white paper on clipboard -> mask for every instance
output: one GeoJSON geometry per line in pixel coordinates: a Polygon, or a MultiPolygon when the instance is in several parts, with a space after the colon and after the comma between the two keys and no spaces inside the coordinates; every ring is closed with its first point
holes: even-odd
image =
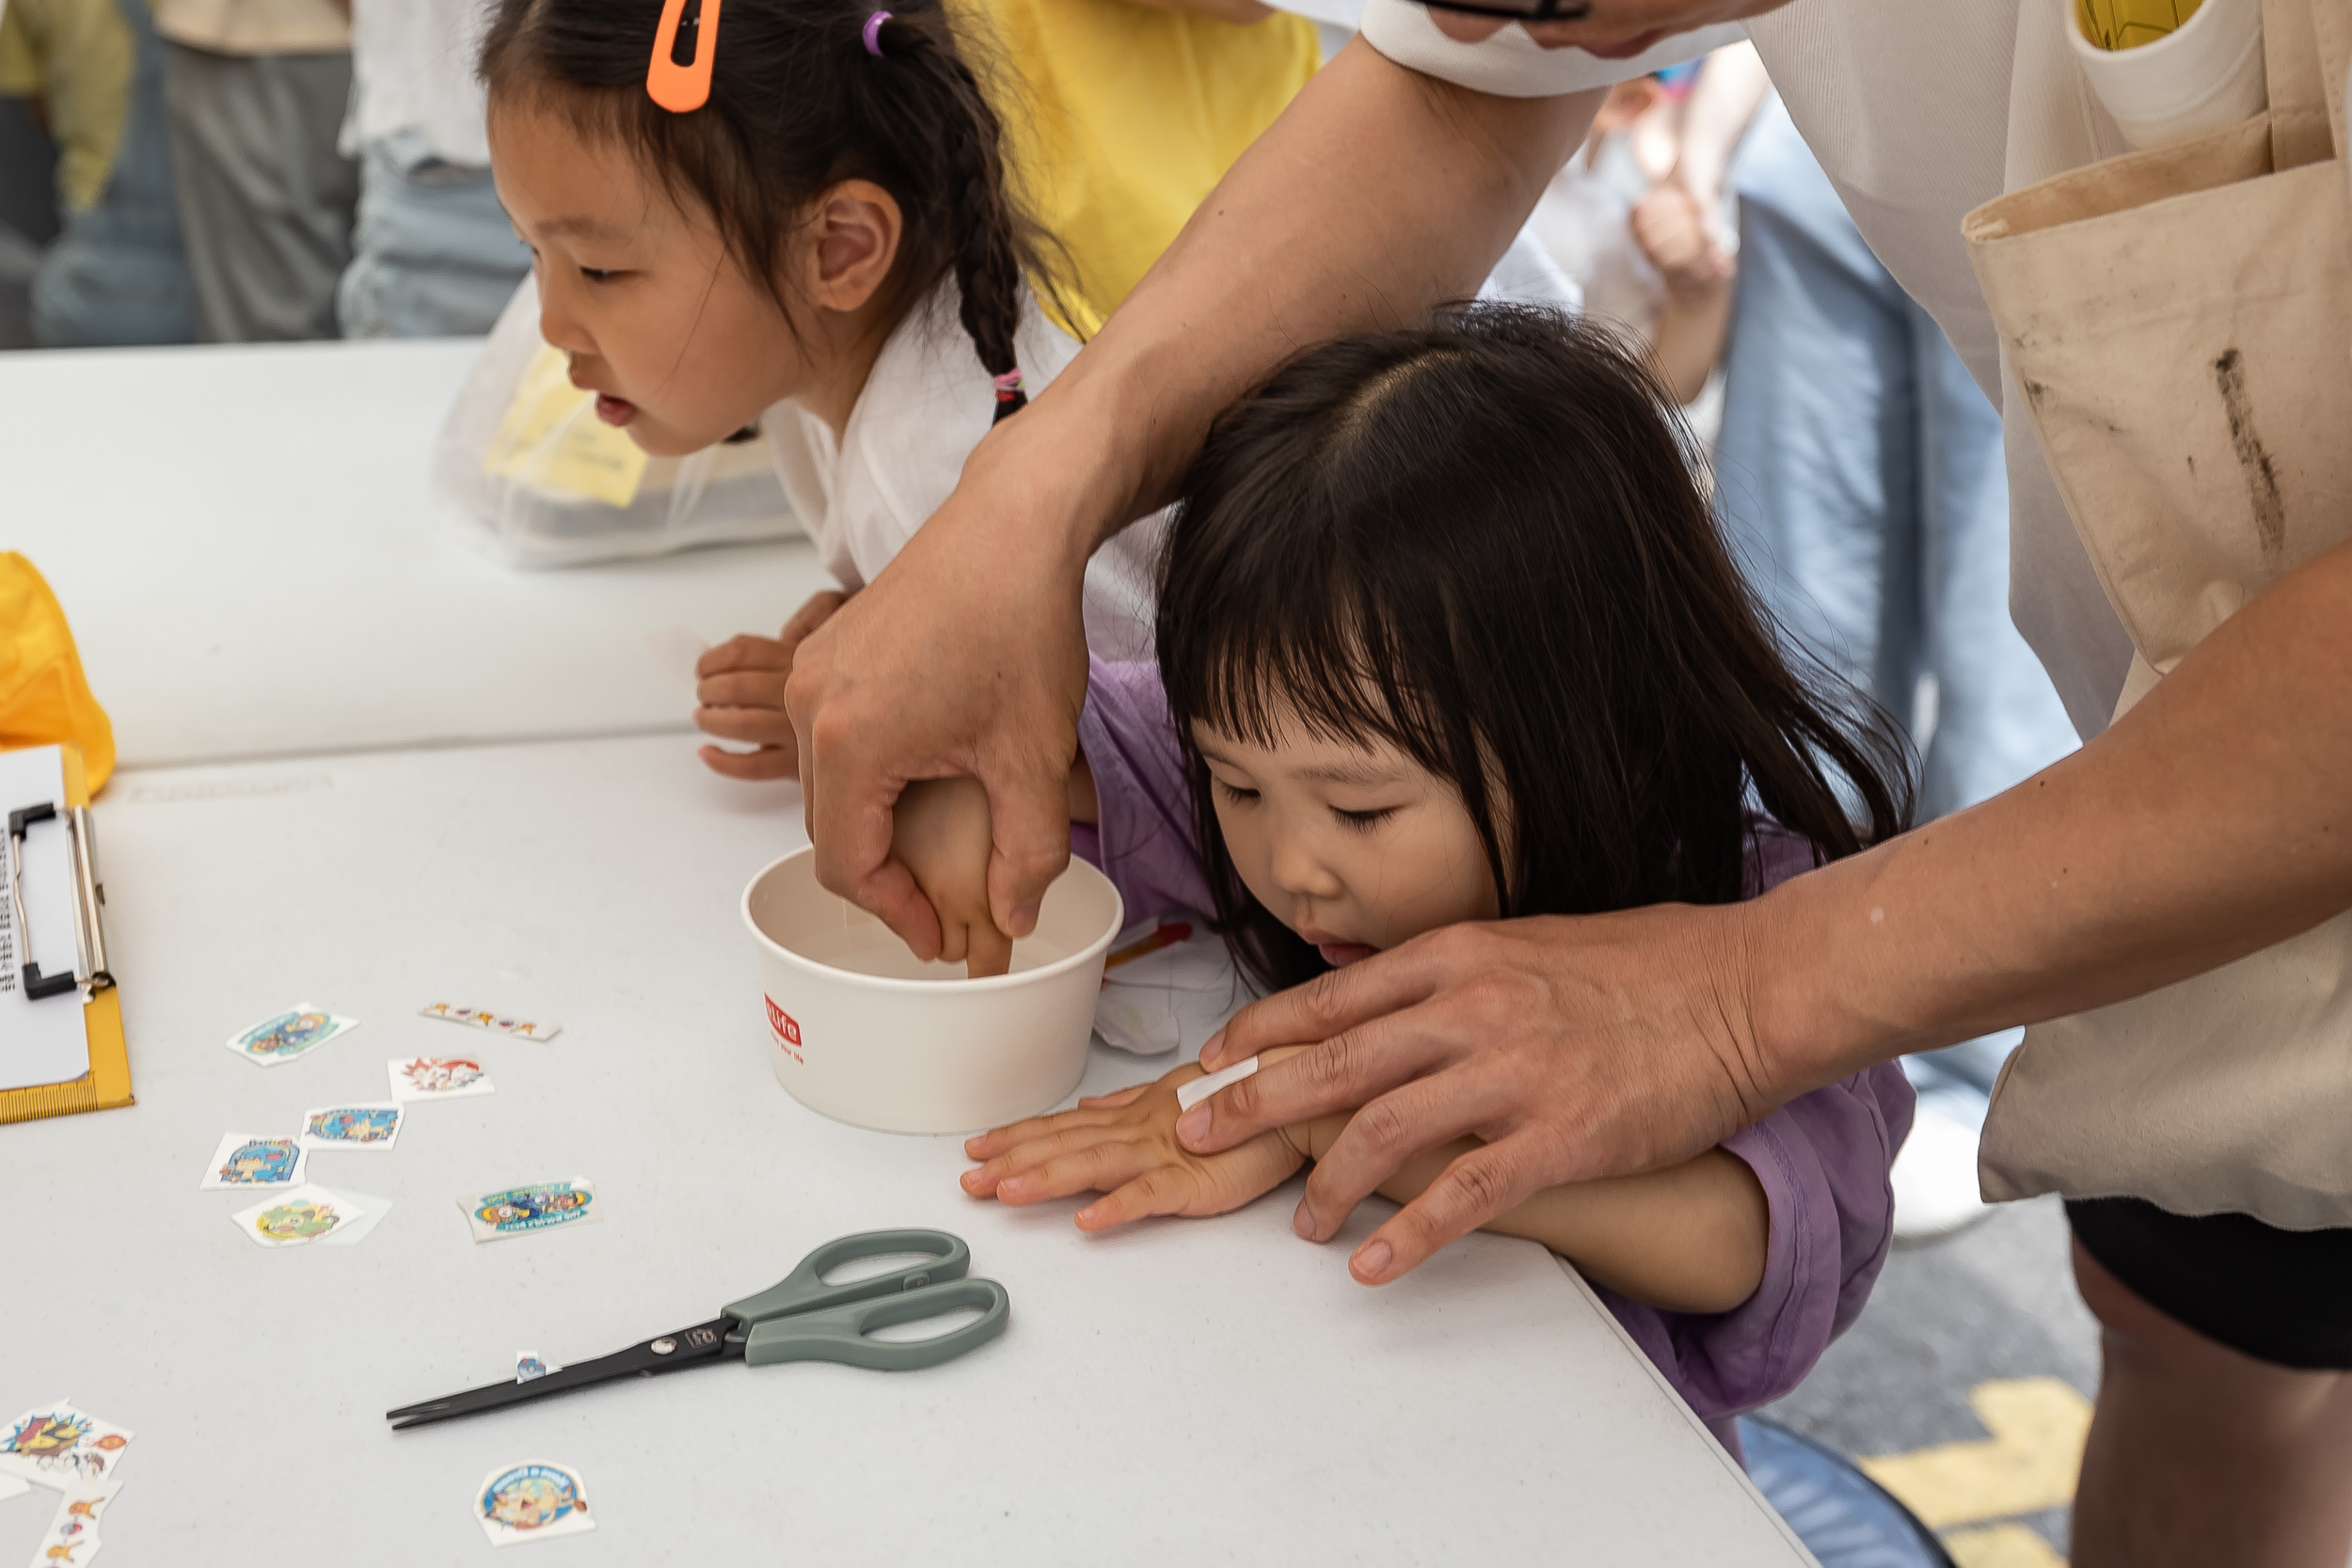
{"type": "MultiPolygon", "coordinates": [[[[55,746],[0,752],[0,832],[8,811],[53,801],[59,809],[59,818],[31,826],[25,839],[22,881],[33,957],[46,974],[69,971],[77,963],[73,876],[63,814],[66,806],[61,748],[55,746]]],[[[4,889],[0,886],[0,1091],[72,1081],[88,1072],[88,1049],[81,997],[72,991],[32,1002],[23,991],[24,943],[4,889]]]]}

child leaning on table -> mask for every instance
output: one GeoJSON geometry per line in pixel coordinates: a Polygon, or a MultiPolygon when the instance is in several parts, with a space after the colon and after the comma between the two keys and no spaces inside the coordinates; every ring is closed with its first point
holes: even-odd
{"type": "MultiPolygon", "coordinates": [[[[1911,787],[1899,741],[1832,705],[1826,677],[1788,667],[1736,571],[1649,373],[1605,330],[1539,311],[1478,307],[1430,328],[1359,338],[1311,350],[1219,419],[1184,484],[1163,564],[1156,665],[1091,663],[1072,792],[1075,840],[1118,882],[1131,911],[1213,909],[1237,961],[1266,987],[1287,987],[1454,922],[1739,900],[1902,829],[1911,787]],[[1859,832],[1840,801],[1841,785],[1867,822],[1859,832]]],[[[1790,1390],[1862,1307],[1892,1232],[1888,1167],[1910,1124],[1914,1096],[1899,1068],[1886,1064],[1802,1097],[1684,1165],[1543,1191],[1489,1227],[1538,1240],[1573,1260],[1698,1414],[1718,1422],[1790,1390]]],[[[1098,1190],[1076,1222],[1093,1231],[1155,1213],[1215,1214],[1251,1202],[1330,1146],[1345,1117],[1272,1132],[1231,1151],[1200,1158],[1176,1142],[1177,1086],[1201,1072],[1189,1063],[1157,1081],[970,1139],[966,1191],[1020,1205],[1098,1190]]],[[[952,927],[986,927],[987,802],[975,783],[918,784],[901,799],[895,848],[952,927]]],[[[1467,1143],[1419,1159],[1381,1190],[1399,1201],[1420,1193],[1467,1143]]]]}
{"type": "MultiPolygon", "coordinates": [[[[1035,296],[1060,253],[1026,218],[1010,186],[1002,125],[972,60],[981,11],[917,0],[726,0],[709,38],[663,34],[660,0],[497,0],[481,53],[492,164],[501,198],[533,255],[545,341],[568,354],[574,384],[597,391],[596,413],[655,455],[687,454],[755,428],[767,442],[786,496],[842,591],[870,582],[947,496],[974,447],[1076,355],[1078,341],[1048,320],[1035,296]]],[[[704,656],[701,726],[723,738],[764,743],[753,753],[704,747],[706,764],[734,777],[790,776],[775,695],[796,642],[843,601],[830,591],[804,604],[779,639],[739,638],[704,656]]],[[[1150,563],[1159,534],[1145,525],[1097,553],[1087,573],[1086,616],[1091,645],[1137,657],[1149,651],[1150,563]]]]}

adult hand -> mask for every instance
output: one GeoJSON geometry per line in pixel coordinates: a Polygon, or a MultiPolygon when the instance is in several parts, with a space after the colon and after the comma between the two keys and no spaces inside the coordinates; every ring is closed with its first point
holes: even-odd
{"type": "Polygon", "coordinates": [[[807,820],[821,884],[880,917],[926,961],[942,953],[941,922],[907,868],[890,855],[895,800],[913,780],[969,775],[985,786],[993,841],[987,874],[990,914],[996,929],[1016,940],[1033,930],[1042,892],[1068,863],[1067,791],[1087,672],[1080,608],[1085,562],[1101,531],[1101,518],[1061,479],[1089,468],[1068,451],[1032,451],[1055,427],[1027,423],[1036,407],[993,432],[966,464],[961,487],[877,578],[799,647],[785,696],[796,735],[807,820]]]}
{"type": "Polygon", "coordinates": [[[1468,1134],[1483,1141],[1357,1248],[1349,1266],[1359,1282],[1381,1285],[1411,1270],[1441,1247],[1549,1185],[1655,1168],[1692,1157],[1767,1113],[1788,1095],[1768,1074],[1747,1010],[1748,904],[1708,908],[1668,906],[1603,916],[1534,918],[1447,927],[1248,1006],[1201,1053],[1210,1069],[1281,1045],[1313,1047],[1221,1091],[1184,1116],[1177,1132],[1185,1148],[1202,1155],[1236,1147],[1263,1132],[1350,1107],[1362,1106],[1311,1174],[1293,1224],[1309,1240],[1327,1240],[1362,1200],[1415,1156],[1468,1134]]]}
{"type": "Polygon", "coordinates": [[[751,743],[757,749],[747,753],[714,746],[703,746],[697,754],[713,771],[740,780],[768,780],[797,777],[798,750],[783,696],[799,645],[848,600],[840,591],[825,590],[811,596],[771,639],[743,634],[705,651],[696,663],[698,705],[692,719],[698,728],[722,738],[751,743]]]}

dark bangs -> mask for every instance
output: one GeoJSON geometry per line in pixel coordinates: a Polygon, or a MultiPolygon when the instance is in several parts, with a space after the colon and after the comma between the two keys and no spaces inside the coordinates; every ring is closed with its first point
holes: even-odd
{"type": "Polygon", "coordinates": [[[1908,826],[1912,788],[1904,744],[1882,713],[1818,668],[1791,669],[1737,570],[1694,477],[1687,438],[1640,358],[1605,328],[1542,310],[1480,305],[1452,313],[1427,329],[1364,336],[1309,350],[1218,419],[1184,482],[1165,557],[1157,626],[1159,662],[1184,751],[1219,924],[1260,984],[1292,985],[1324,969],[1317,954],[1240,888],[1219,832],[1192,723],[1267,745],[1289,721],[1343,743],[1378,736],[1457,790],[1485,847],[1505,916],[1585,913],[1668,901],[1720,904],[1741,896],[1752,832],[1747,808],[1757,804],[1834,859],[1908,826]]]}

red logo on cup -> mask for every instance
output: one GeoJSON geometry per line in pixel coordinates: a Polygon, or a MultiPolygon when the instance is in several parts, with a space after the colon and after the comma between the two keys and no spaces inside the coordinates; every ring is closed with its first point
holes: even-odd
{"type": "Polygon", "coordinates": [[[764,996],[771,1029],[782,1042],[798,1048],[802,1043],[801,1030],[797,1021],[782,1010],[772,999],[764,996]]]}

